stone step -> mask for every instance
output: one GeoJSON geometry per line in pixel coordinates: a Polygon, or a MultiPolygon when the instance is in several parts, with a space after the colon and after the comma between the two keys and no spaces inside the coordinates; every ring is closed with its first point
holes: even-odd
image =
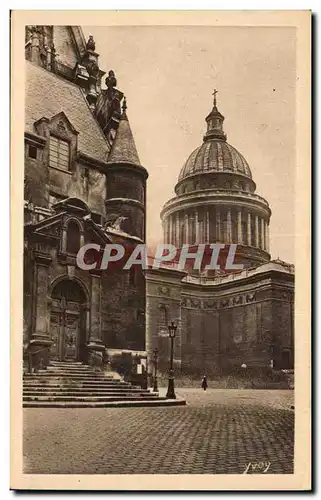
{"type": "Polygon", "coordinates": [[[39,375],[41,376],[36,376],[31,379],[29,377],[24,379],[25,381],[30,380],[36,380],[42,383],[43,381],[44,383],[49,380],[60,382],[61,382],[65,381],[66,383],[70,382],[71,384],[72,382],[79,383],[83,382],[102,383],[104,382],[109,383],[122,383],[122,381],[118,381],[115,379],[110,379],[102,377],[101,378],[88,376],[81,376],[74,377],[63,375],[64,376],[58,375],[53,375],[49,376],[39,375]]]}
{"type": "MultiPolygon", "coordinates": [[[[85,376],[89,374],[92,375],[96,375],[109,376],[104,373],[105,372],[100,372],[88,369],[81,370],[79,369],[74,369],[70,370],[57,368],[53,368],[53,369],[42,370],[37,373],[57,374],[56,373],[61,374],[59,373],[67,374],[71,376],[76,375],[83,375],[85,376]]],[[[112,375],[108,375],[111,377],[112,379],[112,375]]]]}
{"type": "Polygon", "coordinates": [[[133,385],[127,384],[108,384],[104,383],[100,384],[84,384],[80,383],[72,384],[74,383],[61,384],[51,383],[43,384],[36,382],[30,383],[32,382],[25,383],[24,381],[23,387],[26,388],[43,390],[50,389],[54,389],[59,387],[63,387],[67,390],[71,390],[86,389],[87,391],[99,389],[103,389],[107,391],[114,389],[118,390],[121,389],[133,389],[137,390],[142,388],[133,385]]]}
{"type": "Polygon", "coordinates": [[[152,400],[142,400],[142,399],[130,401],[128,400],[123,400],[104,402],[59,402],[55,401],[45,402],[30,401],[22,403],[24,408],[106,408],[129,407],[151,407],[174,406],[181,406],[186,404],[186,401],[177,399],[176,400],[162,399],[158,399],[152,400]]]}
{"type": "Polygon", "coordinates": [[[27,393],[23,393],[23,400],[40,400],[44,401],[49,400],[55,400],[68,401],[79,400],[83,401],[90,400],[88,401],[94,400],[103,401],[111,399],[113,400],[126,399],[130,398],[135,399],[145,398],[149,399],[150,397],[157,398],[158,394],[156,393],[151,395],[150,393],[139,392],[135,393],[129,392],[107,393],[90,393],[86,392],[82,393],[78,393],[52,392],[44,394],[37,393],[27,393]]]}
{"type": "Polygon", "coordinates": [[[67,365],[56,366],[48,365],[45,371],[61,370],[72,371],[80,371],[84,372],[89,371],[97,372],[101,372],[103,371],[99,369],[95,369],[94,367],[87,365],[81,365],[71,366],[67,364],[67,365]]]}
{"type": "Polygon", "coordinates": [[[70,375],[69,376],[63,375],[64,376],[52,374],[49,376],[40,375],[34,374],[36,375],[28,376],[23,378],[24,381],[29,381],[38,380],[45,384],[47,380],[64,379],[73,381],[80,381],[84,380],[85,381],[90,380],[96,383],[100,383],[104,381],[108,383],[124,383],[125,381],[121,379],[112,378],[104,377],[99,378],[97,377],[91,377],[90,375],[78,377],[74,377],[70,375]]]}
{"type": "Polygon", "coordinates": [[[113,380],[116,378],[114,377],[109,375],[109,376],[106,375],[102,372],[97,372],[77,373],[69,372],[65,370],[64,371],[56,370],[48,371],[50,370],[43,370],[29,375],[25,375],[26,379],[27,378],[34,376],[43,377],[66,377],[71,378],[69,377],[76,378],[88,378],[88,377],[100,379],[102,378],[105,379],[113,380]]]}
{"type": "Polygon", "coordinates": [[[94,391],[80,389],[76,390],[72,389],[70,390],[63,388],[59,388],[44,390],[39,389],[35,390],[28,388],[23,388],[23,395],[49,395],[53,394],[62,395],[89,395],[87,396],[93,395],[97,396],[102,395],[119,395],[131,393],[132,394],[150,394],[150,392],[146,390],[140,389],[128,389],[124,388],[108,390],[109,391],[98,389],[94,391]]]}
{"type": "Polygon", "coordinates": [[[60,365],[68,365],[68,366],[73,365],[90,366],[85,364],[81,361],[77,361],[71,360],[73,361],[67,361],[51,360],[49,366],[60,365]]]}
{"type": "MultiPolygon", "coordinates": [[[[159,397],[159,394],[124,381],[116,374],[97,371],[92,367],[76,362],[68,363],[59,361],[50,364],[47,370],[40,370],[36,373],[25,375],[23,379],[23,406],[31,408],[42,407],[69,408],[123,406],[145,406],[151,403],[155,406],[169,404],[165,397],[159,397]]],[[[185,402],[179,402],[175,401],[175,404],[185,404],[185,402]]]]}
{"type": "Polygon", "coordinates": [[[45,378],[41,377],[34,377],[32,378],[28,378],[23,380],[23,384],[35,384],[42,385],[47,386],[45,385],[52,384],[61,385],[62,381],[67,385],[79,385],[83,384],[90,385],[99,385],[114,386],[125,385],[127,386],[132,385],[128,382],[119,380],[99,379],[86,378],[86,377],[79,379],[74,379],[70,377],[49,377],[45,378]]]}
{"type": "Polygon", "coordinates": [[[111,387],[128,386],[128,388],[131,384],[129,382],[101,380],[102,381],[92,380],[85,380],[87,379],[82,380],[64,379],[57,378],[53,379],[49,378],[47,379],[41,379],[25,380],[23,381],[24,385],[35,385],[44,386],[53,385],[57,385],[61,386],[63,381],[65,386],[83,386],[81,385],[102,386],[111,387]]]}
{"type": "MultiPolygon", "coordinates": [[[[138,400],[137,395],[129,394],[125,394],[127,393],[117,396],[81,396],[46,396],[42,396],[38,395],[34,396],[24,396],[24,401],[58,401],[67,401],[92,402],[102,402],[117,401],[121,399],[128,400],[138,400]]],[[[161,398],[156,394],[152,394],[147,394],[139,395],[139,399],[149,400],[154,399],[166,399],[165,397],[161,398]]]]}

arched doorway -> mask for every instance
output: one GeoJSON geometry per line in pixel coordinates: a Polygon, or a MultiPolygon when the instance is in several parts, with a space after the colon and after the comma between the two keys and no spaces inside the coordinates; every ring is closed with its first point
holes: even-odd
{"type": "Polygon", "coordinates": [[[85,352],[86,338],[86,296],[82,287],[74,280],[65,279],[55,285],[51,294],[51,300],[50,333],[53,341],[50,352],[50,358],[62,361],[85,361],[86,351],[85,352]]]}

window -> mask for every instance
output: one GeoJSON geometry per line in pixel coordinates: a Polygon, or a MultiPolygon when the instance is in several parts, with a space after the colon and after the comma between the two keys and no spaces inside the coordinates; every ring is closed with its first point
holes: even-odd
{"type": "Polygon", "coordinates": [[[67,253],[76,254],[78,253],[80,246],[80,232],[79,227],[77,223],[73,221],[72,221],[68,223],[67,234],[67,253]]]}
{"type": "Polygon", "coordinates": [[[37,147],[33,145],[29,145],[28,154],[29,158],[36,159],[37,159],[37,147]]]}
{"type": "Polygon", "coordinates": [[[70,150],[69,146],[69,142],[57,138],[53,136],[50,137],[49,152],[49,166],[59,168],[68,171],[69,169],[70,150]]]}

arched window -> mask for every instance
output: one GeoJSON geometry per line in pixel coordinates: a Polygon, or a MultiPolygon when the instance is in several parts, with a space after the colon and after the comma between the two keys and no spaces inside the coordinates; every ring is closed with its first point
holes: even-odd
{"type": "Polygon", "coordinates": [[[71,221],[68,223],[67,230],[67,247],[66,249],[67,253],[76,254],[78,253],[80,246],[80,230],[78,225],[75,221],[71,221]]]}

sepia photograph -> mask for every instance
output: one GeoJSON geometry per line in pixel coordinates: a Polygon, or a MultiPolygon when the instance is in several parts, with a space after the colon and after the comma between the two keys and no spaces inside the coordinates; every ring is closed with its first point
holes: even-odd
{"type": "MultiPolygon", "coordinates": [[[[20,12],[13,17],[13,123],[20,123],[13,137],[22,147],[18,162],[12,157],[11,171],[21,184],[14,197],[21,217],[13,222],[22,239],[17,251],[17,300],[11,301],[17,327],[12,326],[14,362],[12,410],[20,412],[21,458],[18,446],[10,469],[25,479],[13,481],[13,488],[62,489],[60,477],[98,476],[103,489],[156,489],[156,475],[172,477],[167,489],[287,489],[309,488],[309,340],[308,274],[302,277],[303,251],[309,257],[309,146],[300,147],[303,138],[309,145],[309,67],[300,62],[309,59],[310,11],[290,11],[287,23],[284,12],[238,13],[210,17],[167,12],[117,18],[116,12],[81,13],[79,25],[72,24],[78,13],[20,12]],[[148,475],[149,485],[126,483],[130,475],[148,475]],[[299,467],[298,438],[306,440],[299,467]],[[247,475],[266,482],[246,484],[247,475]],[[20,101],[19,120],[14,120],[20,101]],[[15,70],[19,56],[19,77],[15,70]]],[[[66,489],[88,488],[73,480],[66,489]]]]}

